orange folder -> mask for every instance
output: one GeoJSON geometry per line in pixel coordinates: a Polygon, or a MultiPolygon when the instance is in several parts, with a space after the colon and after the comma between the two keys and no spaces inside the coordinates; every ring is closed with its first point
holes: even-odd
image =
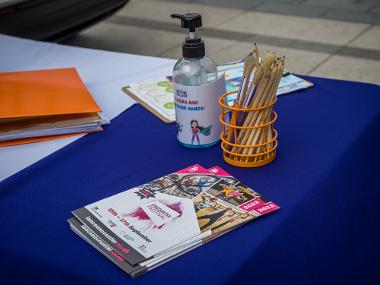
{"type": "MultiPolygon", "coordinates": [[[[75,68],[57,69],[14,72],[4,72],[0,73],[0,119],[9,119],[42,116],[64,115],[101,112],[101,110],[94,100],[79,76],[75,68]]],[[[56,136],[21,139],[16,141],[4,142],[0,146],[26,143],[41,141],[70,135],[54,135],[56,136]]]]}

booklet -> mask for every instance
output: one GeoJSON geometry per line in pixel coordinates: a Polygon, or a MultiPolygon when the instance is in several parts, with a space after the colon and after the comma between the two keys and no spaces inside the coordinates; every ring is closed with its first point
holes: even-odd
{"type": "Polygon", "coordinates": [[[154,268],[237,227],[260,216],[279,209],[279,207],[236,179],[219,167],[206,169],[199,165],[194,165],[187,168],[159,178],[147,183],[104,199],[73,211],[75,217],[68,220],[72,229],[84,239],[110,259],[126,272],[134,277],[154,268]]]}

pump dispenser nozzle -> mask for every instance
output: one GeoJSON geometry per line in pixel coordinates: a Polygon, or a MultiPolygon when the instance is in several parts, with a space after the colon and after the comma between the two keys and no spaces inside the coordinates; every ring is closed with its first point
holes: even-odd
{"type": "Polygon", "coordinates": [[[181,19],[181,27],[189,29],[190,32],[195,32],[195,28],[202,27],[202,19],[200,14],[196,13],[188,13],[186,14],[172,14],[171,17],[181,19]]]}
{"type": "Polygon", "coordinates": [[[188,13],[186,14],[172,14],[171,17],[181,19],[181,27],[189,30],[189,35],[186,37],[182,47],[183,55],[184,58],[197,58],[205,56],[205,50],[204,43],[199,36],[196,35],[195,30],[197,28],[202,27],[202,19],[200,13],[188,13]]]}

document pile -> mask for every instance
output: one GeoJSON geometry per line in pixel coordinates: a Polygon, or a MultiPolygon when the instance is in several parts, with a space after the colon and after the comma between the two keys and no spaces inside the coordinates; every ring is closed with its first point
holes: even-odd
{"type": "Polygon", "coordinates": [[[102,130],[102,126],[105,122],[99,115],[101,110],[94,100],[79,76],[75,68],[58,69],[12,72],[4,72],[0,73],[0,146],[7,146],[40,141],[57,138],[77,133],[86,133],[100,131],[102,130]]]}
{"type": "Polygon", "coordinates": [[[68,220],[72,230],[131,276],[136,277],[229,231],[261,216],[279,209],[276,204],[268,200],[227,173],[218,166],[206,169],[199,165],[194,165],[185,169],[178,171],[83,207],[72,212],[74,216],[68,220]]]}

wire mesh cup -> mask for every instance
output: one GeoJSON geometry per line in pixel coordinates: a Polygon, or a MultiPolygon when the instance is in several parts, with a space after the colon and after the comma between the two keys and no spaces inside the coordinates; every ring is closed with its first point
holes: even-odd
{"type": "Polygon", "coordinates": [[[222,109],[220,120],[222,125],[221,142],[221,147],[223,151],[224,160],[229,164],[240,167],[257,167],[265,165],[275,160],[278,143],[277,139],[278,133],[274,128],[274,124],[277,119],[277,113],[272,109],[277,100],[276,95],[270,104],[261,107],[248,108],[237,106],[229,106],[227,103],[227,96],[232,95],[238,91],[233,91],[222,95],[219,99],[219,103],[222,109]]]}

